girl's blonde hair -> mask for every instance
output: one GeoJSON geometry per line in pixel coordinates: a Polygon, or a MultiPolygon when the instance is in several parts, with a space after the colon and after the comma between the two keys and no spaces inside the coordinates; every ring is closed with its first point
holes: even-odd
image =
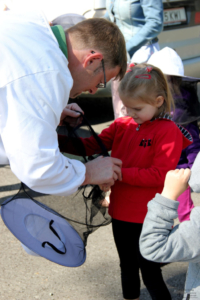
{"type": "Polygon", "coordinates": [[[151,65],[144,63],[140,64],[131,64],[126,74],[120,83],[119,88],[119,94],[121,99],[123,100],[123,97],[138,98],[147,103],[151,104],[155,104],[155,99],[159,96],[163,96],[164,100],[163,105],[159,109],[159,113],[166,113],[170,114],[174,109],[174,102],[167,80],[165,76],[160,69],[151,65]]]}

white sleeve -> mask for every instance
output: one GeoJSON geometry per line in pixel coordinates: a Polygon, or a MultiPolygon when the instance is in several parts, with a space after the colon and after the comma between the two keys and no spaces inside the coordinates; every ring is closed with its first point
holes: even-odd
{"type": "Polygon", "coordinates": [[[62,155],[59,150],[56,129],[59,122],[61,113],[63,109],[67,104],[71,87],[73,83],[70,74],[62,74],[58,71],[52,71],[48,72],[43,72],[23,77],[10,83],[1,90],[4,110],[4,127],[1,135],[6,154],[9,160],[11,168],[16,176],[29,187],[36,191],[43,193],[61,195],[69,195],[76,191],[85,179],[85,165],[78,161],[69,159],[62,155]]]}

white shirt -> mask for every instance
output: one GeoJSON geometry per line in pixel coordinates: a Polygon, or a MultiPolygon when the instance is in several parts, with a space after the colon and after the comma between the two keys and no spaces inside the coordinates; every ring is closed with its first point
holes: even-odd
{"type": "Polygon", "coordinates": [[[73,84],[73,80],[68,68],[68,61],[60,49],[57,41],[42,12],[26,12],[26,14],[12,11],[6,11],[1,14],[0,21],[0,139],[0,164],[5,164],[9,162],[12,170],[15,175],[30,188],[42,193],[61,195],[68,195],[75,192],[85,179],[85,166],[81,162],[67,158],[61,154],[59,150],[56,129],[59,123],[61,114],[68,101],[70,90],[73,84]]]}

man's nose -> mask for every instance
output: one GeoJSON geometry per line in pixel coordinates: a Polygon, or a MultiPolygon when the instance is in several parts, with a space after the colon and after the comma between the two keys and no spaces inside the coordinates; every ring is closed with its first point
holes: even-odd
{"type": "Polygon", "coordinates": [[[91,94],[95,94],[96,93],[98,88],[96,87],[95,87],[89,90],[90,95],[91,94]]]}

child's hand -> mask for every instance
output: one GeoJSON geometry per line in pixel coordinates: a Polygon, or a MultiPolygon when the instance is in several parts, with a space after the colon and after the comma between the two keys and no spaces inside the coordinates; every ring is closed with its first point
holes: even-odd
{"type": "Polygon", "coordinates": [[[191,172],[190,169],[175,169],[177,170],[169,171],[166,175],[166,176],[163,190],[161,194],[163,196],[172,200],[177,200],[178,197],[186,190],[188,186],[188,182],[190,177],[191,172]]]}

